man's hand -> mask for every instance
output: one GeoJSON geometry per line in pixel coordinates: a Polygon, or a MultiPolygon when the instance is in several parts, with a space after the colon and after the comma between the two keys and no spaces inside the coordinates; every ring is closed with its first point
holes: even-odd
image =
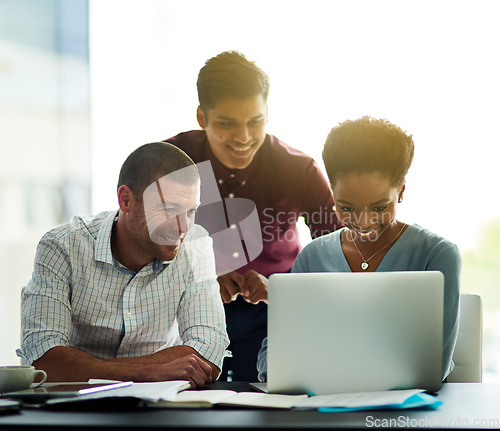
{"type": "Polygon", "coordinates": [[[256,304],[261,301],[267,303],[268,297],[267,291],[268,279],[262,275],[253,270],[251,270],[242,275],[241,275],[234,271],[218,277],[218,281],[220,286],[220,291],[221,297],[224,303],[229,303],[235,300],[239,294],[249,303],[256,304]]]}
{"type": "Polygon", "coordinates": [[[224,303],[229,303],[237,298],[237,295],[241,293],[245,287],[245,281],[243,276],[234,271],[229,273],[219,276],[217,280],[218,280],[220,287],[220,291],[221,297],[224,303]]]}
{"type": "Polygon", "coordinates": [[[153,381],[174,380],[185,380],[190,382],[192,388],[202,386],[206,383],[210,383],[213,381],[212,376],[212,368],[209,363],[194,354],[190,354],[165,364],[157,365],[151,370],[155,374],[151,376],[153,381]]]}
{"type": "Polygon", "coordinates": [[[261,274],[253,270],[250,270],[243,275],[244,281],[245,279],[246,288],[243,294],[244,299],[248,302],[253,304],[257,304],[261,301],[268,303],[268,279],[261,274]]]}

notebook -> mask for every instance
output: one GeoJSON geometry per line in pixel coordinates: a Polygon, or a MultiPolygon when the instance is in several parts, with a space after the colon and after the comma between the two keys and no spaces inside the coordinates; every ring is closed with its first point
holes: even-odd
{"type": "Polygon", "coordinates": [[[267,391],[271,393],[306,393],[315,395],[417,388],[435,392],[441,388],[444,275],[437,271],[416,272],[326,273],[308,273],[274,274],[269,277],[268,340],[268,370],[267,391]]]}

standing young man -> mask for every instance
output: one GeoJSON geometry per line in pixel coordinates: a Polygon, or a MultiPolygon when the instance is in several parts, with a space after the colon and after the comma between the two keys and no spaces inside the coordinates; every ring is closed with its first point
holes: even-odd
{"type": "Polygon", "coordinates": [[[202,130],[185,132],[166,140],[182,149],[197,163],[210,160],[222,201],[223,208],[214,204],[204,206],[204,194],[202,188],[202,204],[197,215],[197,222],[207,229],[212,236],[227,229],[239,230],[249,212],[247,207],[235,209],[229,200],[246,199],[254,203],[260,223],[259,233],[252,238],[241,234],[241,241],[214,241],[221,296],[225,304],[226,317],[232,357],[225,360],[221,380],[231,373],[234,381],[257,381],[256,360],[261,343],[267,333],[267,292],[268,278],[271,274],[290,271],[300,247],[296,221],[303,215],[314,239],[341,226],[332,210],[333,200],[328,184],[313,159],[265,132],[267,120],[267,99],[269,91],[268,75],[238,52],[228,51],[209,59],[199,73],[197,84],[199,101],[197,120],[202,130]],[[249,244],[262,243],[262,252],[254,259],[249,251],[249,244]]]}

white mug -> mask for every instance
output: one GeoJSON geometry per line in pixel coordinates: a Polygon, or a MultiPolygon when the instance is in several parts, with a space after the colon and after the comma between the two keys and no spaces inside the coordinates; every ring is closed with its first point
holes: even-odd
{"type": "Polygon", "coordinates": [[[0,366],[0,393],[4,393],[31,388],[37,387],[44,383],[47,378],[46,372],[42,370],[37,370],[32,366],[0,366]],[[38,374],[42,376],[42,380],[33,385],[33,382],[38,374]]]}

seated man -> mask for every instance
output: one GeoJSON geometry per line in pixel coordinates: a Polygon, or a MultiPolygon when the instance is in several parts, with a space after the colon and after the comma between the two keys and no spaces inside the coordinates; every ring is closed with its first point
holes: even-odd
{"type": "Polygon", "coordinates": [[[211,240],[204,229],[194,223],[194,215],[200,203],[200,178],[196,165],[183,151],[168,143],[154,143],[141,146],[130,154],[122,166],[118,182],[118,210],[101,213],[94,217],[74,217],[71,221],[48,232],[38,244],[33,275],[22,297],[22,345],[17,354],[27,363],[46,371],[50,381],[85,381],[91,378],[143,381],[187,380],[195,387],[215,380],[220,373],[228,341],[222,304],[215,272],[215,264],[211,240]],[[182,344],[175,345],[180,336],[182,344]]]}

